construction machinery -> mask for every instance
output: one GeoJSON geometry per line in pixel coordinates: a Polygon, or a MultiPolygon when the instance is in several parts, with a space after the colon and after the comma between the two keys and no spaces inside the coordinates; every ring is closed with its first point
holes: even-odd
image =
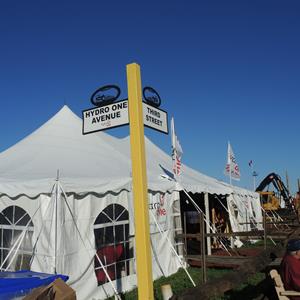
{"type": "Polygon", "coordinates": [[[292,198],[289,191],[281,179],[279,175],[274,173],[271,173],[265,177],[259,185],[256,190],[261,196],[261,201],[262,205],[265,210],[278,210],[282,206],[281,203],[284,203],[286,208],[292,208],[292,198]],[[269,189],[272,183],[273,189],[269,189]]]}

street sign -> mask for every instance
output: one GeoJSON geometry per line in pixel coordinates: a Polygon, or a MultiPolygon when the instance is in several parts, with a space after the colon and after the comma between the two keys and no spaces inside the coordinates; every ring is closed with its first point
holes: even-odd
{"type": "MultiPolygon", "coordinates": [[[[83,134],[87,134],[95,132],[112,128],[118,127],[129,124],[128,111],[128,100],[124,100],[112,104],[91,109],[85,110],[82,112],[83,116],[83,134]]],[[[168,135],[168,121],[166,112],[153,106],[143,102],[143,115],[144,125],[151,128],[164,133],[168,135]]]]}
{"type": "Polygon", "coordinates": [[[167,112],[164,111],[148,104],[143,102],[143,107],[144,125],[151,128],[159,131],[163,133],[168,134],[168,123],[167,112]]]}
{"type": "Polygon", "coordinates": [[[120,101],[112,104],[91,109],[85,110],[82,112],[83,116],[83,134],[86,134],[117,127],[129,124],[128,111],[128,100],[123,100],[125,101],[120,101]]]}
{"type": "Polygon", "coordinates": [[[135,63],[127,65],[127,77],[129,106],[128,99],[116,102],[121,93],[120,87],[113,85],[108,85],[100,87],[92,94],[91,99],[92,104],[98,107],[82,111],[83,122],[82,133],[86,134],[130,124],[130,138],[132,170],[132,178],[134,205],[135,224],[137,277],[138,287],[138,300],[154,300],[153,289],[152,262],[150,242],[149,209],[145,150],[144,126],[150,127],[163,133],[168,134],[168,121],[166,112],[158,108],[161,103],[161,99],[156,90],[149,86],[144,88],[142,93],[140,66],[135,63]],[[142,101],[143,96],[146,103],[142,101]]]}

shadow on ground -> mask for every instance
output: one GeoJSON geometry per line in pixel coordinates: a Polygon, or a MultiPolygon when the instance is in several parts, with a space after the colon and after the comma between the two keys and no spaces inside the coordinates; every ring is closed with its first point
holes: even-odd
{"type": "Polygon", "coordinates": [[[244,300],[270,300],[277,299],[276,293],[272,283],[271,278],[268,277],[262,281],[255,285],[248,284],[238,290],[234,290],[226,292],[224,295],[223,299],[239,300],[243,299],[244,300]]]}

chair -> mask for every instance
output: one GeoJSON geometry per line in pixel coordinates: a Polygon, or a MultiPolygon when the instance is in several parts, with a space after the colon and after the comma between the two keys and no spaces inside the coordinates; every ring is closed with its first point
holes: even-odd
{"type": "Polygon", "coordinates": [[[269,274],[271,275],[269,276],[273,279],[275,287],[276,292],[279,300],[287,300],[291,299],[288,297],[299,296],[300,298],[300,292],[296,291],[289,291],[285,290],[284,285],[280,276],[277,270],[273,269],[272,269],[269,274]]]}

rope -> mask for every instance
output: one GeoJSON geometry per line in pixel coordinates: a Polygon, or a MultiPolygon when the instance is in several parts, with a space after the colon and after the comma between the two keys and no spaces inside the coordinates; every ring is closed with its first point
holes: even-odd
{"type": "MultiPolygon", "coordinates": [[[[86,246],[79,229],[76,222],[75,218],[72,212],[68,202],[67,199],[68,199],[59,181],[58,180],[58,185],[62,192],[64,197],[64,200],[66,204],[71,216],[74,223],[76,229],[83,244],[83,245],[87,251],[87,249],[86,246]]],[[[109,282],[113,289],[118,300],[122,300],[121,299],[110,277],[96,251],[96,257],[102,268],[109,282]]],[[[87,239],[89,245],[92,249],[94,248],[92,244],[88,238],[87,239]]]]}
{"type": "MultiPolygon", "coordinates": [[[[196,286],[196,285],[193,280],[186,268],[182,262],[181,259],[177,253],[168,236],[166,236],[166,238],[171,249],[175,255],[178,259],[180,264],[183,268],[191,282],[194,287],[196,286]]],[[[163,237],[163,232],[152,211],[153,210],[150,210],[151,214],[160,233],[163,237]]]]}
{"type": "MultiPolygon", "coordinates": [[[[42,222],[42,226],[35,242],[34,247],[33,245],[32,256],[30,262],[30,267],[32,264],[33,260],[35,256],[36,251],[37,243],[38,242],[40,237],[45,224],[46,223],[42,222]]],[[[42,216],[42,220],[44,217],[47,213],[51,203],[51,198],[47,206],[44,216],[42,216]]],[[[52,196],[54,188],[56,187],[56,182],[52,187],[51,191],[50,192],[51,196],[52,196]]],[[[41,203],[39,207],[39,208],[41,207],[41,203]]],[[[52,225],[52,220],[51,223],[52,225]]]]}

